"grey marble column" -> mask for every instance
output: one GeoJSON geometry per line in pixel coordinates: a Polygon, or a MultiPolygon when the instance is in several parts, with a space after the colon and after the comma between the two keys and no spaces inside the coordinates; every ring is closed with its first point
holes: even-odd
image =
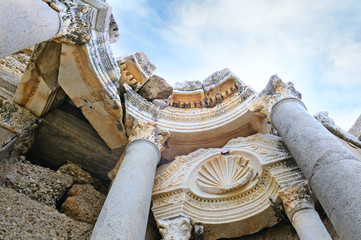
{"type": "Polygon", "coordinates": [[[342,239],[360,239],[361,231],[361,161],[357,158],[340,142],[335,137],[307,112],[302,102],[295,98],[285,98],[275,103],[271,112],[271,120],[273,125],[282,137],[307,179],[313,191],[326,212],[337,232],[342,239]]]}
{"type": "Polygon", "coordinates": [[[129,143],[126,148],[124,158],[122,163],[104,204],[93,231],[91,239],[94,240],[144,240],[151,200],[153,185],[157,163],[159,162],[161,155],[159,148],[153,142],[146,139],[136,139],[129,143]]]}
{"type": "Polygon", "coordinates": [[[298,235],[301,240],[332,240],[328,232],[320,218],[318,213],[315,211],[313,202],[310,195],[308,182],[304,181],[285,187],[279,191],[279,195],[282,201],[284,208],[289,219],[293,226],[296,230],[298,235]]]}
{"type": "Polygon", "coordinates": [[[23,49],[52,38],[60,32],[62,25],[62,21],[60,15],[52,9],[44,2],[40,0],[0,0],[0,58],[2,58],[23,49]]]}
{"type": "Polygon", "coordinates": [[[302,209],[294,213],[292,219],[291,219],[293,227],[295,228],[300,239],[301,240],[332,240],[332,239],[327,231],[320,218],[317,212],[312,208],[307,208],[309,209],[302,209]]]}

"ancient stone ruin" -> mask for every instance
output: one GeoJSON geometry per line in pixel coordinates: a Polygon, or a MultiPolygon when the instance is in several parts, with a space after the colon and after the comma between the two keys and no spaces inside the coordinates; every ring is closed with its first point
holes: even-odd
{"type": "Polygon", "coordinates": [[[2,0],[0,4],[0,167],[0,239],[120,239],[124,240],[253,239],[356,239],[361,238],[361,120],[356,121],[349,133],[338,127],[326,112],[310,115],[292,83],[285,83],[276,75],[272,76],[262,92],[257,93],[228,69],[218,70],[203,80],[178,83],[173,88],[162,77],[154,75],[156,68],[142,51],[115,58],[109,46],[120,38],[110,6],[103,0],[31,0],[25,4],[20,0],[2,0]],[[27,22],[18,16],[26,16],[27,22]]]}

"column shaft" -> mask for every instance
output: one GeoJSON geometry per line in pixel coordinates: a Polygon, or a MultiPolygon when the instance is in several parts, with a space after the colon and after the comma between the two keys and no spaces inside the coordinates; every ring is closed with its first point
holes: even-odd
{"type": "Polygon", "coordinates": [[[48,6],[46,3],[40,0],[0,0],[0,59],[13,53],[36,44],[53,38],[61,29],[62,21],[59,14],[48,6]]]}
{"type": "Polygon", "coordinates": [[[307,112],[301,102],[297,99],[283,99],[274,105],[271,114],[271,120],[273,125],[281,135],[293,156],[309,182],[311,187],[330,219],[333,225],[342,239],[359,239],[361,235],[361,161],[355,157],[352,153],[315,119],[307,112]]]}
{"type": "Polygon", "coordinates": [[[332,239],[327,231],[318,214],[314,209],[302,209],[295,213],[292,218],[292,224],[294,228],[295,228],[300,239],[301,240],[332,240],[332,239]]]}
{"type": "Polygon", "coordinates": [[[114,181],[94,228],[91,240],[110,240],[114,239],[125,240],[144,240],[151,200],[152,190],[155,176],[156,166],[160,159],[160,152],[156,145],[148,140],[142,139],[137,139],[128,144],[124,158],[121,166],[114,181]]]}

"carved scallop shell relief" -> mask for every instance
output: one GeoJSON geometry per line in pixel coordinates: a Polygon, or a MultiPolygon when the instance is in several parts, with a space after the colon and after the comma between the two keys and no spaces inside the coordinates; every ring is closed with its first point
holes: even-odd
{"type": "Polygon", "coordinates": [[[201,166],[197,173],[197,178],[196,182],[202,191],[209,193],[217,194],[222,193],[228,192],[242,187],[246,185],[251,179],[253,174],[253,168],[249,160],[240,156],[231,155],[227,156],[215,156],[212,160],[208,161],[201,166]]]}

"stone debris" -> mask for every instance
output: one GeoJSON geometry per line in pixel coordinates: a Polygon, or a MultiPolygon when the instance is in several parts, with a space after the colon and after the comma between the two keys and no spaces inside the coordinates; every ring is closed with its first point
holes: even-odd
{"type": "Polygon", "coordinates": [[[0,186],[0,239],[9,240],[15,239],[19,240],[38,239],[54,239],[85,240],[90,238],[93,226],[90,224],[76,221],[59,212],[55,209],[33,200],[29,199],[26,195],[19,193],[12,189],[6,188],[0,186]]]}
{"type": "Polygon", "coordinates": [[[24,194],[31,199],[38,201],[40,203],[44,203],[54,208],[59,200],[65,193],[72,184],[72,179],[69,175],[62,173],[53,171],[53,170],[36,165],[31,164],[28,160],[27,162],[24,157],[20,157],[20,159],[14,158],[0,160],[0,186],[11,188],[20,193],[24,194]]]}
{"type": "Polygon", "coordinates": [[[97,191],[92,185],[88,184],[74,184],[68,192],[68,197],[61,207],[61,211],[73,219],[79,221],[87,222],[88,223],[95,224],[96,221],[105,200],[105,195],[97,191]]]}
{"type": "Polygon", "coordinates": [[[91,175],[80,167],[79,165],[71,163],[67,163],[59,168],[56,172],[70,175],[73,179],[73,183],[76,184],[91,184],[95,181],[94,180],[91,175]]]}
{"type": "Polygon", "coordinates": [[[153,75],[142,87],[139,91],[138,93],[144,98],[150,101],[151,101],[155,99],[168,99],[168,97],[172,94],[173,88],[171,85],[166,82],[166,80],[157,75],[153,75]]]}

